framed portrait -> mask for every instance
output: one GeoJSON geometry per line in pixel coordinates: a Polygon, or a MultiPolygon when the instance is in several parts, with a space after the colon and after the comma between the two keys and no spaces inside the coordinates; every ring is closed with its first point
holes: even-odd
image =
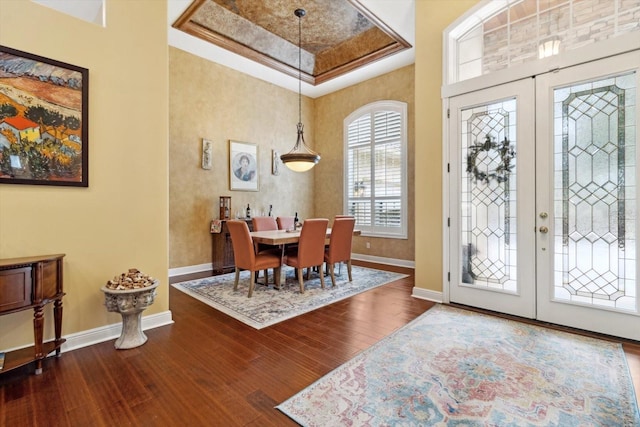
{"type": "Polygon", "coordinates": [[[251,191],[259,191],[259,165],[258,160],[257,145],[252,143],[234,141],[230,140],[229,145],[230,177],[230,190],[251,191]]]}
{"type": "Polygon", "coordinates": [[[213,151],[212,141],[206,139],[202,139],[202,161],[201,168],[208,170],[212,168],[212,154],[213,156],[212,149],[213,151]]]}
{"type": "Polygon", "coordinates": [[[3,96],[0,102],[0,183],[88,187],[88,69],[13,49],[0,45],[0,92],[3,96]]]}

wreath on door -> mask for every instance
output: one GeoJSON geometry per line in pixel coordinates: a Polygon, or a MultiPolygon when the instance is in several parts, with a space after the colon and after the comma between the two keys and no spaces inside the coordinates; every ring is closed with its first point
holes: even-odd
{"type": "Polygon", "coordinates": [[[467,165],[466,172],[472,175],[474,182],[483,182],[487,185],[491,179],[495,179],[499,183],[503,183],[507,181],[514,166],[512,162],[515,156],[515,150],[510,144],[509,140],[505,137],[502,142],[497,143],[491,135],[487,134],[483,143],[473,145],[469,147],[470,152],[467,157],[467,165]],[[476,164],[478,155],[483,152],[487,153],[492,150],[497,151],[500,157],[500,163],[494,171],[481,171],[476,164]]]}

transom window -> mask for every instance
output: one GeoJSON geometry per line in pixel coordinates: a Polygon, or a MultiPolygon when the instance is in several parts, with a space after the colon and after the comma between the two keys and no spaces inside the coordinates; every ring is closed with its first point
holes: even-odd
{"type": "Polygon", "coordinates": [[[483,0],[447,28],[444,34],[446,46],[447,71],[445,84],[451,84],[537,60],[544,57],[579,48],[626,34],[640,31],[640,0],[483,0]]]}
{"type": "Polygon", "coordinates": [[[399,101],[379,101],[362,107],[351,114],[344,120],[345,173],[344,212],[355,217],[357,226],[364,235],[394,238],[407,238],[407,178],[406,174],[407,156],[407,133],[406,128],[407,104],[399,101]]]}

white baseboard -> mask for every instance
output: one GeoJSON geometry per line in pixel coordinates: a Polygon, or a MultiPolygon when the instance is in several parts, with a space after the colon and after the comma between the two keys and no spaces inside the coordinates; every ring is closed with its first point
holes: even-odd
{"type": "Polygon", "coordinates": [[[405,260],[374,256],[362,254],[358,254],[354,253],[352,256],[352,260],[364,261],[382,264],[396,266],[411,268],[415,268],[415,262],[410,260],[405,260]]]}
{"type": "Polygon", "coordinates": [[[443,303],[442,292],[440,292],[414,287],[413,289],[412,296],[416,298],[432,301],[438,303],[443,303]]]}
{"type": "MultiPolygon", "coordinates": [[[[376,263],[411,268],[415,268],[415,262],[413,261],[381,257],[352,253],[352,259],[355,260],[371,262],[376,263]]],[[[169,269],[169,277],[171,277],[206,271],[211,271],[213,268],[211,263],[202,264],[182,267],[173,268],[169,269]]]]}
{"type": "MultiPolygon", "coordinates": [[[[118,323],[83,331],[65,336],[66,341],[61,348],[61,352],[69,351],[92,345],[113,339],[117,339],[120,335],[122,331],[122,323],[118,323]]],[[[168,325],[173,323],[171,311],[167,311],[160,313],[142,317],[142,329],[147,330],[162,326],[168,325]]]]}
{"type": "Polygon", "coordinates": [[[173,268],[169,269],[169,277],[171,277],[200,272],[205,271],[212,271],[213,269],[212,263],[208,263],[204,264],[196,265],[181,267],[173,268]]]}

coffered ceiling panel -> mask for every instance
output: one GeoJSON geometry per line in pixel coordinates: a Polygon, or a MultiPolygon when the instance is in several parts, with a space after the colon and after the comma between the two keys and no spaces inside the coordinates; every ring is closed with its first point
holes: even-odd
{"type": "Polygon", "coordinates": [[[173,27],[191,35],[297,78],[300,73],[302,79],[314,86],[411,47],[409,43],[356,0],[307,0],[303,2],[288,0],[195,0],[174,23],[173,27]],[[304,8],[307,14],[300,20],[301,32],[299,32],[299,19],[293,12],[298,8],[304,8]],[[299,60],[299,44],[302,49],[299,60]]]}

